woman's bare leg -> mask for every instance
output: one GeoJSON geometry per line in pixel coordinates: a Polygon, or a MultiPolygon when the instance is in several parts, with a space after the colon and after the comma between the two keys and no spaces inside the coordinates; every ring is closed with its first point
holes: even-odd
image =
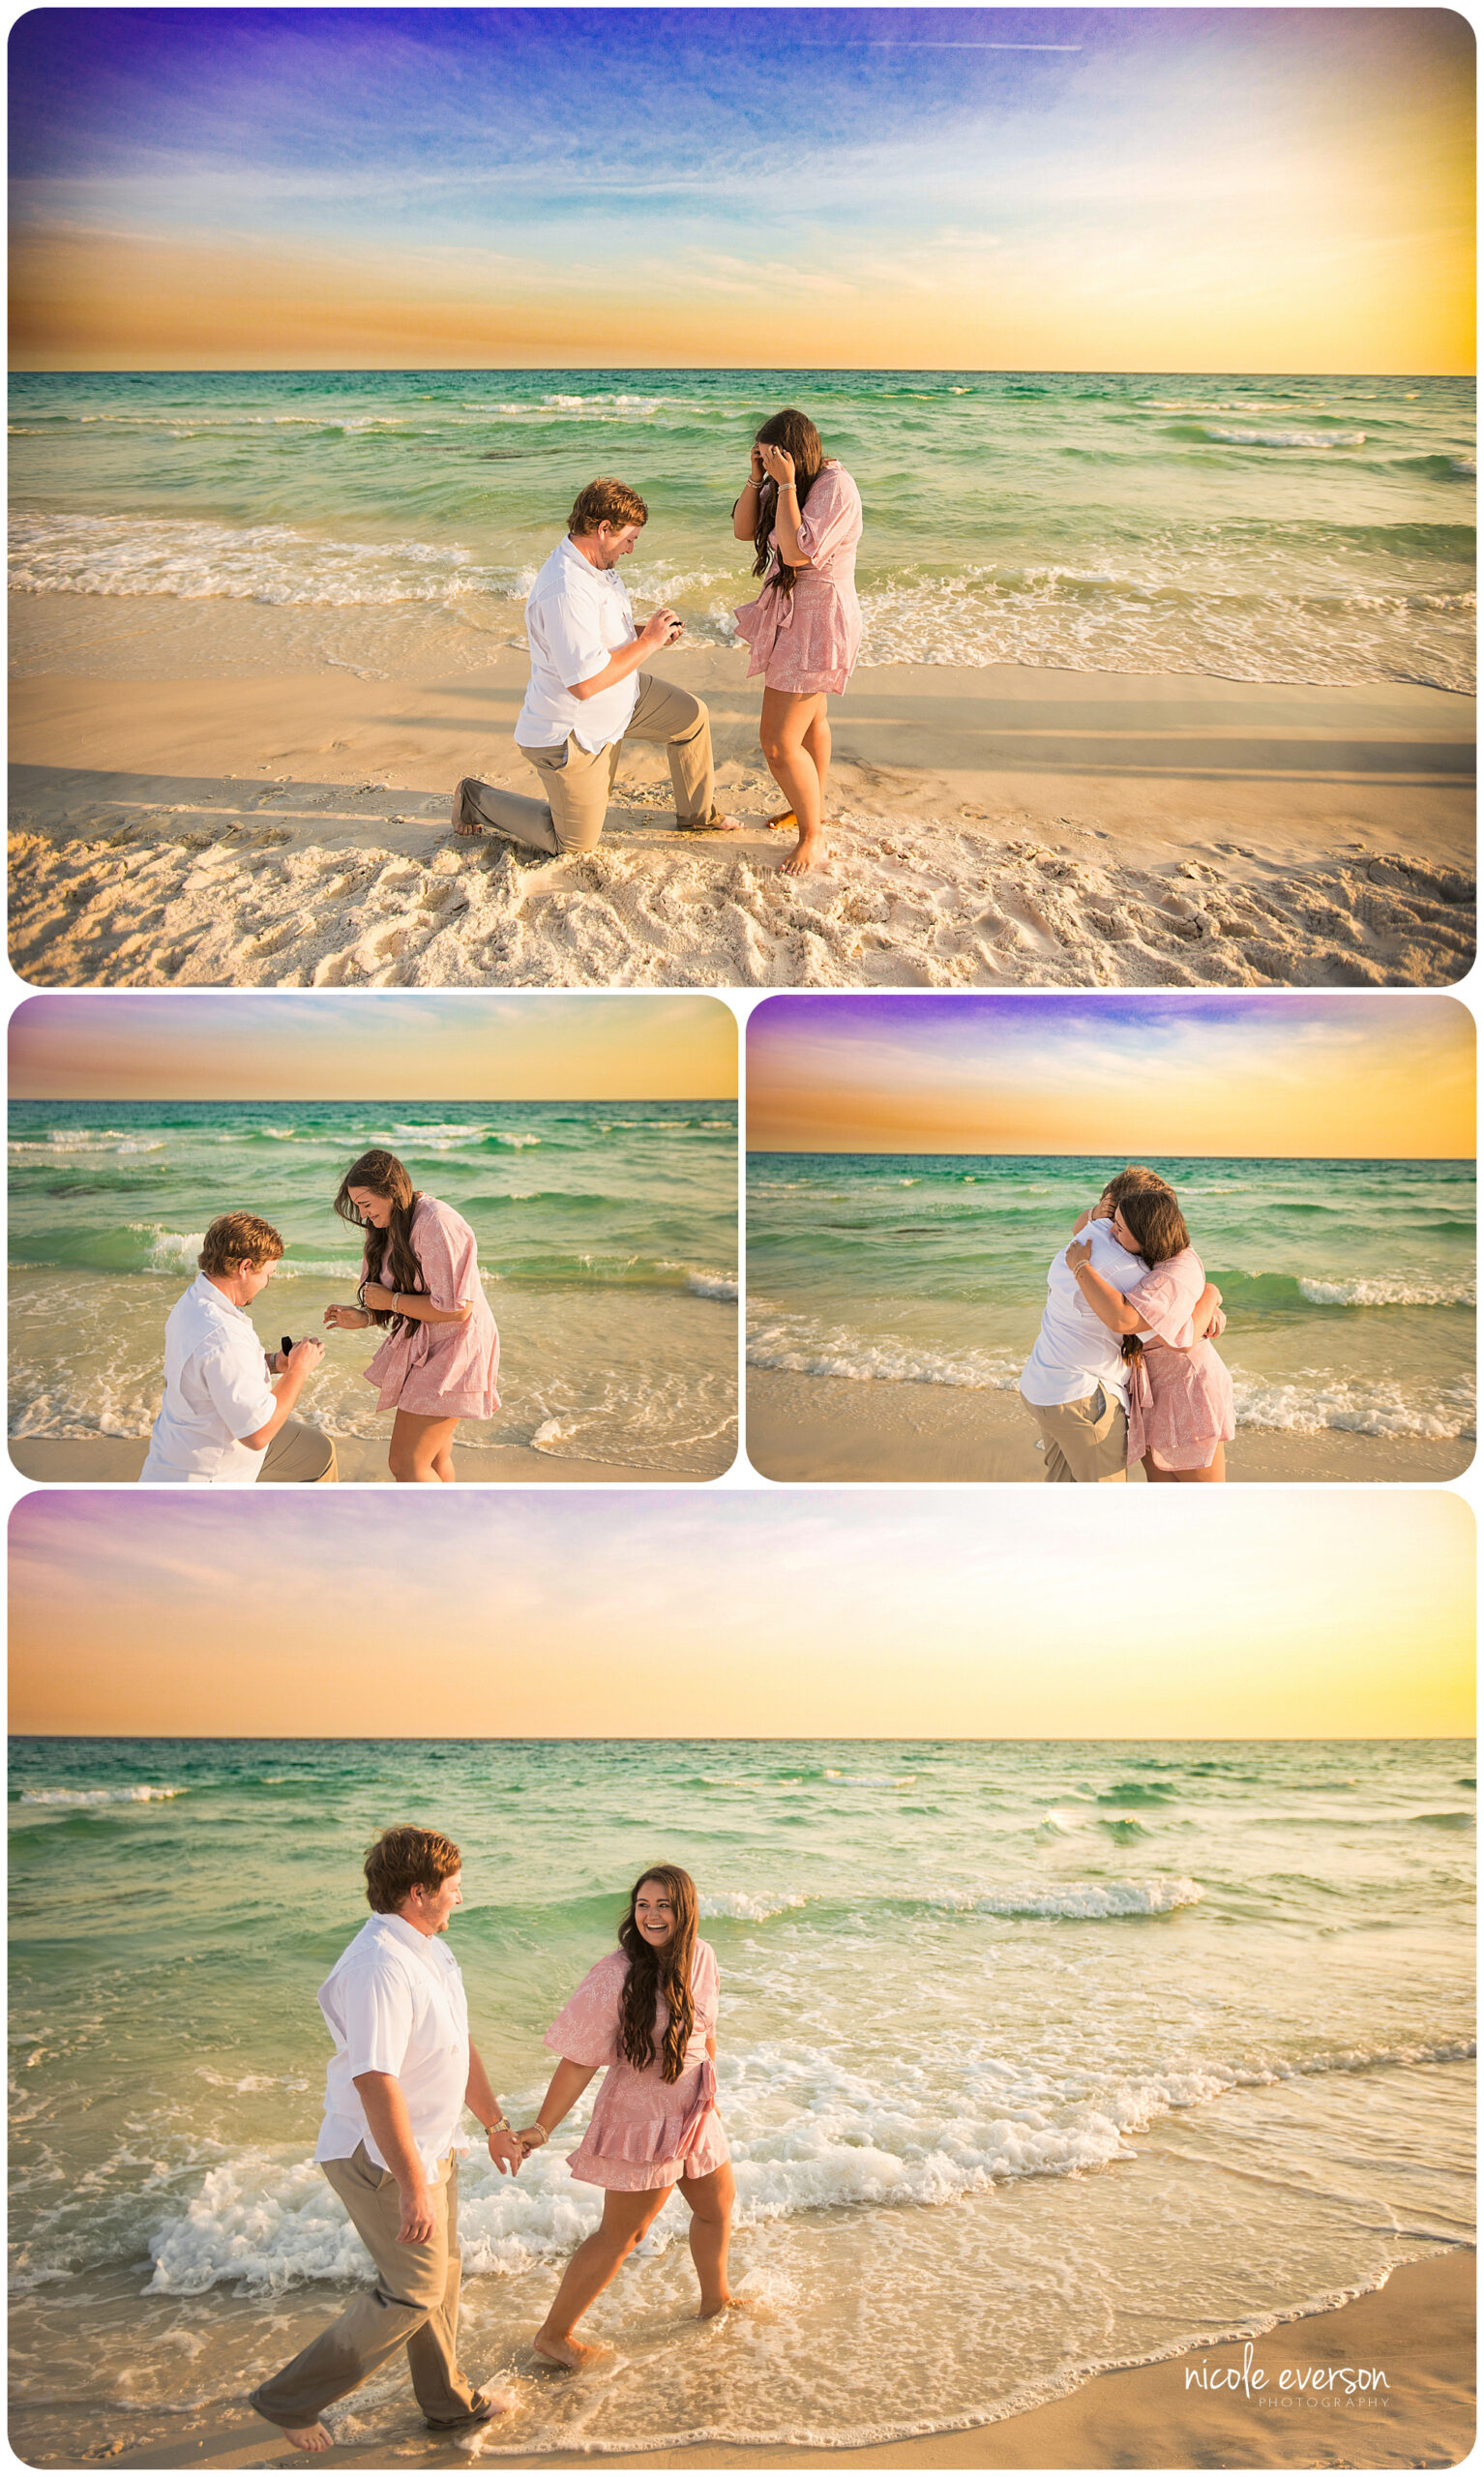
{"type": "Polygon", "coordinates": [[[1224,1482],[1226,1478],[1224,1444],[1218,1443],[1211,1463],[1202,1469],[1182,1470],[1169,1475],[1181,1483],[1202,1483],[1224,1482]]]}
{"type": "Polygon", "coordinates": [[[822,785],[816,760],[806,742],[815,721],[822,720],[828,739],[827,705],[824,694],[803,696],[764,687],[758,735],[769,770],[793,811],[800,831],[794,852],[781,865],[784,874],[802,874],[828,856],[822,829],[822,785]]]}
{"type": "Polygon", "coordinates": [[[436,1483],[454,1478],[451,1450],[457,1418],[434,1418],[397,1410],[389,1451],[389,1465],[394,1480],[402,1483],[436,1483]]]}
{"type": "Polygon", "coordinates": [[[1146,1451],[1143,1458],[1143,1466],[1147,1479],[1151,1484],[1172,1483],[1180,1476],[1156,1464],[1152,1451],[1146,1451]]]}
{"type": "Polygon", "coordinates": [[[701,2292],[700,2316],[707,2319],[725,2310],[732,2302],[727,2279],[731,2216],[735,2194],[731,2166],[726,2164],[709,2174],[696,2179],[680,2178],[680,2190],[692,2213],[688,2239],[701,2292]]]}
{"type": "Polygon", "coordinates": [[[827,795],[829,770],[832,754],[832,734],[828,715],[828,698],[821,696],[818,701],[818,709],[803,734],[803,747],[814,762],[818,780],[822,819],[823,805],[827,795]]]}
{"type": "Polygon", "coordinates": [[[537,2354],[548,2361],[574,2371],[599,2351],[573,2339],[574,2326],[608,2284],[668,2201],[671,2186],[642,2192],[606,2191],[601,2225],[579,2245],[568,2264],[548,2314],[532,2344],[537,2354]]]}

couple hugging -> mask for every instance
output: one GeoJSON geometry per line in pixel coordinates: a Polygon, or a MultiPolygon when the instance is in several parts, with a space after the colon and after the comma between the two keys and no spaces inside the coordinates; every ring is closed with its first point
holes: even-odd
{"type": "Polygon", "coordinates": [[[607,2351],[577,2342],[572,2331],[679,2187],[691,2212],[689,2239],[706,2318],[731,2306],[727,2270],[734,2184],[716,2101],[717,1959],[697,1935],[697,1887],[681,1868],[659,1864],[634,1884],[613,1950],[592,1968],[544,2037],[560,2060],[531,2126],[511,2129],[471,2039],[461,1973],[442,1938],[462,1898],[460,1848],[438,1832],[406,1826],[383,1832],[364,1861],[371,1917],[319,1988],[319,2006],[334,2044],[315,2158],[372,2258],[376,2281],[288,2365],[250,2394],[250,2404],[299,2449],[322,2451],[334,2442],[320,2415],[405,2346],[414,2393],[429,2427],[440,2432],[483,2424],[512,2404],[473,2386],[457,2365],[460,2275],[457,2153],[471,2146],[459,2126],[466,2105],[486,2133],[491,2162],[512,2175],[550,2137],[599,2071],[607,2074],[586,2131],[567,2162],[575,2179],[604,2189],[603,2221],[574,2253],[532,2349],[547,2367],[569,2373],[607,2351]]]}
{"type": "MultiPolygon", "coordinates": [[[[404,1166],[393,1153],[376,1148],[350,1165],[334,1199],[334,1211],[366,1235],[357,1301],[326,1307],[322,1323],[332,1330],[382,1329],[386,1338],[363,1373],[377,1393],[377,1409],[394,1411],[388,1468],[397,1482],[453,1482],[452,1443],[460,1417],[490,1418],[497,1409],[498,1332],[480,1279],[474,1233],[455,1209],[416,1189],[404,1166]]],[[[196,1280],[172,1310],[164,1330],[164,1394],[140,1479],[196,1486],[334,1481],[338,1476],[334,1442],[290,1416],[305,1383],[324,1358],[321,1340],[284,1335],[281,1351],[265,1352],[248,1313],[285,1252],[282,1238],[269,1222],[235,1210],[215,1218],[203,1236],[196,1280]]]]}
{"type": "MultiPolygon", "coordinates": [[[[546,854],[585,853],[599,842],[626,738],[666,745],[680,828],[732,830],[739,822],[716,809],[709,715],[700,700],[648,672],[647,661],[684,633],[678,614],[663,607],[638,631],[616,563],[633,552],[649,513],[643,498],[621,480],[604,477],[584,487],[570,513],[567,537],[548,558],[525,604],[532,678],[516,728],[516,743],[543,781],[544,802],[509,792],[477,777],[462,778],[453,795],[453,825],[462,835],[495,832],[546,854]]],[[[770,772],[788,804],[769,824],[797,827],[798,841],[782,871],[799,875],[826,858],[822,822],[831,749],[827,698],[843,693],[859,653],[863,627],[854,583],[855,551],[863,530],[859,490],[838,461],[826,458],[814,423],[794,407],[764,421],[754,439],[749,476],[732,510],[732,538],[753,543],[762,592],[734,615],[751,651],[749,674],[764,674],[759,739],[770,772]]]]}
{"type": "Polygon", "coordinates": [[[1211,1343],[1226,1327],[1218,1291],[1207,1281],[1172,1188],[1148,1169],[1131,1166],[1117,1175],[1075,1225],[1073,1238],[1052,1265],[1040,1334],[1021,1378],[1021,1397],[1038,1424],[1047,1477],[1052,1481],[1122,1481],[1130,1464],[1141,1461],[1150,1482],[1225,1481],[1225,1444],[1235,1436],[1232,1377],[1211,1343]]]}

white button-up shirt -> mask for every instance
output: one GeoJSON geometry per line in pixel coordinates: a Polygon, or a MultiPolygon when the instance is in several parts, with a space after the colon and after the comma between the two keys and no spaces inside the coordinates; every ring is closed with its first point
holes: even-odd
{"type": "Polygon", "coordinates": [[[375,2165],[389,2168],[370,2127],[354,2076],[371,2071],[396,2076],[407,2105],[415,2146],[430,2182],[436,2182],[440,2163],[451,2150],[471,2147],[459,2129],[471,2066],[466,2000],[459,1967],[443,1939],[427,1936],[398,1915],[374,1914],[345,1950],[317,1994],[336,2050],[327,2070],[324,2117],[314,2157],[320,2161],[349,2158],[362,2143],[375,2165]]]}
{"type": "Polygon", "coordinates": [[[584,701],[570,695],[571,687],[600,673],[614,652],[633,642],[637,635],[628,592],[616,569],[597,570],[566,537],[545,562],[527,600],[525,613],[532,668],[529,687],[514,733],[521,748],[552,748],[574,734],[581,748],[594,754],[623,737],[639,694],[638,671],[584,701]]]}
{"type": "Polygon", "coordinates": [[[239,1440],[266,1426],[278,1408],[268,1378],[265,1352],[249,1316],[201,1272],[170,1313],[164,1334],[164,1394],[140,1479],[200,1485],[241,1485],[255,1482],[267,1448],[250,1448],[239,1440]]]}
{"type": "MultiPolygon", "coordinates": [[[[1127,1370],[1120,1354],[1119,1337],[1102,1323],[1084,1298],[1062,1251],[1052,1265],[1048,1278],[1048,1298],[1036,1345],[1021,1376],[1021,1390],[1027,1401],[1038,1407],[1053,1407],[1090,1396],[1099,1385],[1127,1409],[1127,1370]]],[[[1111,1221],[1091,1220],[1080,1236],[1093,1246],[1089,1264],[1123,1296],[1146,1276],[1149,1269],[1143,1257],[1125,1250],[1114,1236],[1111,1221]]]]}

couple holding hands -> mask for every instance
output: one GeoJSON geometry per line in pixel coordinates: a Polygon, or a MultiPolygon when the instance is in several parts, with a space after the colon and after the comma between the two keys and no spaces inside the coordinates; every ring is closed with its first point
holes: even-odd
{"type": "MultiPolygon", "coordinates": [[[[739,822],[717,809],[709,715],[699,699],[650,674],[646,664],[684,632],[678,613],[662,607],[638,631],[616,563],[633,552],[649,513],[643,498],[621,480],[604,477],[584,487],[571,510],[567,535],[545,562],[525,605],[532,678],[516,726],[516,742],[540,777],[546,797],[535,801],[472,776],[461,779],[453,795],[453,825],[464,836],[492,831],[544,853],[584,853],[598,844],[626,738],[666,745],[680,828],[731,831],[739,822]]],[[[797,827],[798,841],[782,871],[800,875],[826,858],[822,820],[831,750],[827,699],[844,691],[860,651],[862,623],[854,583],[855,551],[863,530],[859,490],[838,460],[827,459],[815,424],[791,406],[762,424],[753,442],[749,475],[732,511],[732,538],[752,544],[762,592],[735,613],[739,633],[750,648],[749,675],[764,675],[759,738],[766,763],[788,806],[768,822],[797,827]]]]}
{"type": "Polygon", "coordinates": [[[668,1864],[648,1867],[632,1889],[613,1951],[596,1962],[544,2037],[559,2060],[533,2122],[519,2133],[509,2125],[470,2037],[461,1973],[442,1938],[462,1898],[460,1851],[446,1835],[413,1826],[387,1830],[366,1854],[367,1895],[372,1914],[319,1988],[319,2005],[334,2043],[316,2159],[372,2257],[376,2282],[288,2365],[251,2393],[251,2405],[301,2450],[332,2446],[320,2414],[405,2346],[415,2398],[433,2431],[473,2427],[508,2411],[511,2403],[472,2386],[456,2362],[460,2282],[457,2152],[469,2146],[458,2128],[465,2105],[482,2125],[494,2164],[513,2175],[552,2135],[600,2070],[607,2074],[587,2128],[567,2164],[576,2179],[604,2189],[603,2221],[574,2253],[532,2348],[545,2367],[569,2373],[606,2352],[576,2340],[574,2328],[679,2187],[691,2212],[690,2242],[705,2318],[733,2304],[726,2276],[734,2186],[716,2099],[717,1959],[697,1934],[697,1892],[688,1873],[668,1864]]]}

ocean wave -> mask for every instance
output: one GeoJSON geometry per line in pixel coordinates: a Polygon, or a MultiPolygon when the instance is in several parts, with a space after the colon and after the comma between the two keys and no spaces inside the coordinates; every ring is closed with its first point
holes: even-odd
{"type": "Polygon", "coordinates": [[[746,1363],[757,1368],[865,1383],[917,1383],[965,1389],[1013,1390],[1018,1387],[1021,1358],[1003,1351],[954,1354],[886,1338],[870,1341],[842,1328],[823,1329],[801,1317],[772,1316],[750,1331],[746,1363]]]}
{"type": "Polygon", "coordinates": [[[1214,443],[1291,449],[1327,450],[1333,448],[1356,449],[1366,443],[1367,433],[1362,431],[1337,429],[1320,430],[1309,428],[1256,429],[1207,424],[1201,433],[1214,443]]]}
{"type": "Polygon", "coordinates": [[[1049,1919],[1088,1920],[1160,1916],[1199,1903],[1203,1897],[1202,1888],[1187,1875],[1132,1881],[939,1891],[924,1895],[928,1906],[989,1915],[1049,1919]]]}
{"type": "MultiPolygon", "coordinates": [[[[1473,2042],[1457,2039],[1257,2062],[1184,2057],[1127,2071],[1091,2089],[1083,2073],[1057,2081],[1029,2068],[994,2060],[966,2064],[959,2090],[934,2097],[899,2074],[877,2083],[818,2046],[782,2042],[721,2059],[720,2080],[737,2192],[736,2223],[743,2230],[821,2210],[936,2207],[1008,2183],[1095,2170],[1129,2155],[1128,2142],[1167,2117],[1249,2089],[1310,2076],[1410,2064],[1468,2060],[1473,2042]],[[778,2120],[752,2131],[759,2092],[778,2120]]],[[[195,2194],[149,2234],[150,2293],[190,2297],[221,2284],[271,2295],[311,2280],[359,2284],[370,2266],[359,2241],[312,2163],[250,2149],[208,2169],[195,2194]]],[[[602,2197],[569,2179],[564,2151],[548,2148],[508,2180],[476,2149],[460,2167],[460,2226],[465,2275],[515,2276],[563,2257],[598,2222],[602,2197]]],[[[667,2214],[644,2241],[650,2255],[686,2240],[681,2220],[667,2214]]]]}
{"type": "Polygon", "coordinates": [[[1380,1276],[1332,1280],[1299,1278],[1297,1287],[1302,1297],[1312,1303],[1355,1306],[1409,1305],[1437,1306],[1475,1305],[1477,1284],[1472,1280],[1445,1282],[1380,1276]]]}
{"type": "Polygon", "coordinates": [[[1371,1436],[1444,1440],[1471,1438],[1475,1431],[1475,1404],[1473,1384],[1466,1379],[1429,1401],[1409,1397],[1400,1385],[1389,1381],[1355,1382],[1321,1371],[1301,1370],[1291,1380],[1251,1375],[1233,1364],[1232,1372],[1237,1427],[1312,1434],[1328,1430],[1371,1436]]]}
{"type": "Polygon", "coordinates": [[[408,541],[363,544],[324,540],[294,527],[276,524],[235,527],[188,519],[17,515],[12,522],[10,589],[18,593],[255,601],[280,607],[306,604],[341,606],[451,603],[474,593],[522,599],[534,581],[534,570],[480,568],[461,546],[408,541]]]}
{"type": "Polygon", "coordinates": [[[687,1273],[685,1287],[695,1296],[733,1302],[739,1298],[739,1283],[736,1276],[712,1272],[696,1271],[687,1273]]]}
{"type": "Polygon", "coordinates": [[[736,1893],[723,1893],[703,1895],[699,1902],[699,1914],[702,1919],[731,1919],[758,1924],[805,1907],[808,1895],[792,1893],[772,1895],[736,1893]]]}
{"type": "Polygon", "coordinates": [[[52,1808],[84,1809],[169,1801],[190,1794],[186,1787],[133,1785],[86,1789],[57,1788],[21,1790],[18,1801],[19,1805],[52,1808]]]}

